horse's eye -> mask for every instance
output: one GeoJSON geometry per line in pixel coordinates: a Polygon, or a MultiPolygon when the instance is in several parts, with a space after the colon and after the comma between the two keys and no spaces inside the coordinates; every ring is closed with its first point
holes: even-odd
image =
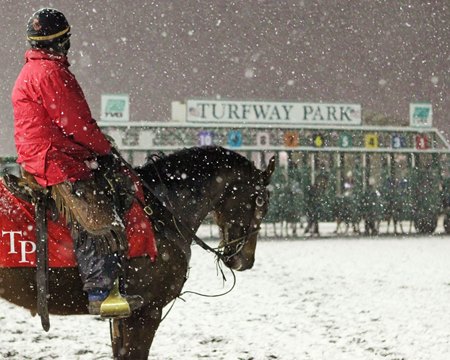
{"type": "Polygon", "coordinates": [[[256,204],[258,207],[262,207],[264,204],[264,200],[262,196],[257,196],[256,199],[256,204]]]}

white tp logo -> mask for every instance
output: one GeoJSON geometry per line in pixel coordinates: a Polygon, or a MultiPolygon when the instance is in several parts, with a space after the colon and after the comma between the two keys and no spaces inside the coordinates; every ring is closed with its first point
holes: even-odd
{"type": "Polygon", "coordinates": [[[2,238],[9,233],[9,250],[8,254],[15,254],[20,253],[20,259],[19,263],[31,263],[27,259],[27,255],[30,254],[35,253],[36,249],[36,245],[34,242],[27,240],[16,240],[16,235],[22,236],[22,231],[14,231],[2,231],[2,238]],[[19,246],[16,245],[19,243],[19,246]],[[19,248],[17,251],[17,247],[19,248]]]}

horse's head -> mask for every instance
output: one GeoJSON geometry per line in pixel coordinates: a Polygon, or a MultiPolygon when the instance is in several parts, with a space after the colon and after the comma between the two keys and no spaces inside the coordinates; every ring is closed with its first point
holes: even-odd
{"type": "Polygon", "coordinates": [[[266,170],[262,171],[255,169],[247,180],[243,176],[240,181],[227,184],[220,202],[214,212],[216,223],[221,228],[222,238],[219,248],[222,249],[225,264],[232,269],[242,271],[251,268],[254,263],[257,238],[261,223],[268,209],[269,197],[269,192],[267,188],[270,182],[270,179],[275,167],[275,159],[273,156],[266,170]]]}

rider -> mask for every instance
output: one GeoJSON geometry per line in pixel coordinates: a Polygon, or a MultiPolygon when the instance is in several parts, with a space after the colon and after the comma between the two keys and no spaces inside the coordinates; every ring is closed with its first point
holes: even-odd
{"type": "MultiPolygon", "coordinates": [[[[101,304],[108,295],[119,272],[120,256],[127,251],[127,234],[134,233],[153,240],[152,226],[135,198],[136,188],[128,175],[118,176],[122,186],[125,181],[128,190],[121,194],[122,210],[117,205],[117,191],[98,191],[104,188],[105,176],[98,176],[113,167],[115,157],[111,154],[112,146],[93,119],[84,95],[75,77],[69,70],[67,55],[70,45],[70,27],[64,15],[55,9],[43,8],[34,13],[28,21],[27,38],[31,47],[25,54],[25,63],[16,81],[12,94],[14,112],[15,142],[18,155],[17,161],[24,171],[24,176],[50,190],[60,212],[64,216],[73,233],[75,252],[84,289],[88,294],[90,314],[99,314],[101,304]]],[[[123,295],[132,310],[142,306],[143,299],[139,296],[123,295]]],[[[156,256],[155,246],[150,256],[156,256]]]]}

